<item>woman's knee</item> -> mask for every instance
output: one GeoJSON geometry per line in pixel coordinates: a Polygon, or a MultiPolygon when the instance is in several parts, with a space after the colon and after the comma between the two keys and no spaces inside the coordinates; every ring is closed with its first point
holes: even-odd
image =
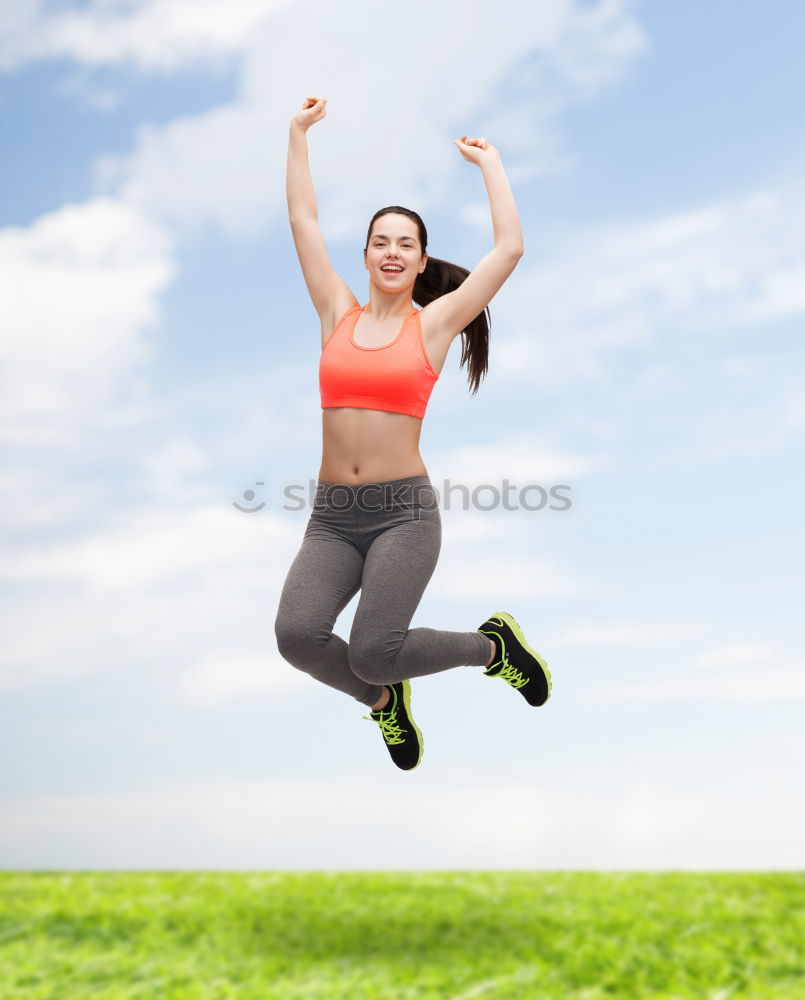
{"type": "Polygon", "coordinates": [[[278,651],[285,660],[302,670],[307,670],[319,659],[322,648],[330,638],[330,633],[307,622],[278,615],[275,621],[274,628],[278,651]]]}
{"type": "Polygon", "coordinates": [[[370,684],[380,685],[393,683],[400,678],[394,677],[394,668],[399,650],[399,645],[374,640],[362,641],[352,640],[349,645],[348,655],[350,668],[355,675],[370,684]]]}

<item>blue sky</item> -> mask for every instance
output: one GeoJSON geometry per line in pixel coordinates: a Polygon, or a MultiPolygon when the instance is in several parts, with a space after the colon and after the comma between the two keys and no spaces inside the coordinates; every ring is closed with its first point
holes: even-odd
{"type": "MultiPolygon", "coordinates": [[[[3,611],[0,866],[7,868],[802,868],[805,648],[801,618],[805,164],[800,47],[805,11],[779,0],[762,5],[604,2],[478,5],[409,3],[404,20],[383,5],[162,0],[27,3],[5,4],[0,19],[0,307],[3,369],[3,611]],[[509,610],[552,667],[553,698],[540,710],[470,666],[417,679],[411,688],[426,755],[416,772],[398,772],[358,703],[296,671],[277,654],[273,626],[278,598],[310,510],[283,510],[285,487],[315,482],[321,456],[318,323],[296,260],[283,200],[287,123],[309,92],[328,96],[328,116],[308,134],[321,226],[335,267],[363,304],[369,296],[361,251],[370,215],[383,204],[411,205],[425,217],[431,253],[472,268],[493,244],[482,176],[451,144],[459,134],[485,135],[500,149],[520,210],[527,254],[492,303],[489,374],[473,398],[454,342],[425,417],[420,450],[433,482],[478,488],[482,504],[503,483],[570,486],[570,511],[443,509],[442,556],[411,625],[470,631],[496,610],[509,610]],[[233,508],[250,487],[265,506],[252,515],[233,508]]],[[[347,638],[357,596],[335,626],[347,638]]]]}

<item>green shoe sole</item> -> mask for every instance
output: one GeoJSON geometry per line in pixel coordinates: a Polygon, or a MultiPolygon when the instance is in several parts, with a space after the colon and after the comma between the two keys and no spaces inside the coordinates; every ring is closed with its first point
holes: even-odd
{"type": "Polygon", "coordinates": [[[419,747],[419,755],[416,765],[406,770],[412,770],[419,766],[423,757],[424,749],[424,742],[422,733],[412,718],[410,698],[411,694],[410,681],[405,679],[402,683],[403,689],[403,700],[406,713],[410,723],[417,735],[419,747]]]}
{"type": "Polygon", "coordinates": [[[552,686],[551,675],[546,662],[543,657],[534,650],[526,640],[524,635],[517,621],[509,614],[505,612],[497,612],[491,617],[497,617],[503,620],[511,629],[524,648],[536,659],[544,673],[547,681],[548,695],[547,693],[546,702],[550,697],[552,686]]]}

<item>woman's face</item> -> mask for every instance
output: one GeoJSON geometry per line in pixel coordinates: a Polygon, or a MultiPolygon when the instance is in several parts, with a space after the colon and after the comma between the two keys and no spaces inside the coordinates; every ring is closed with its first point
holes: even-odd
{"type": "Polygon", "coordinates": [[[417,276],[426,266],[427,256],[422,254],[417,224],[405,214],[388,213],[375,219],[365,256],[365,265],[372,281],[385,291],[399,291],[414,284],[417,276]],[[403,270],[387,269],[392,265],[396,265],[403,270]]]}

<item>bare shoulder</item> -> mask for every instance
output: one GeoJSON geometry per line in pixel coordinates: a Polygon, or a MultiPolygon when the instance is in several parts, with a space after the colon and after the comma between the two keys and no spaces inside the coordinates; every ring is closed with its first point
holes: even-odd
{"type": "Polygon", "coordinates": [[[355,296],[343,280],[338,278],[333,294],[320,312],[321,328],[321,344],[322,350],[338,322],[348,310],[359,304],[355,296]]]}

